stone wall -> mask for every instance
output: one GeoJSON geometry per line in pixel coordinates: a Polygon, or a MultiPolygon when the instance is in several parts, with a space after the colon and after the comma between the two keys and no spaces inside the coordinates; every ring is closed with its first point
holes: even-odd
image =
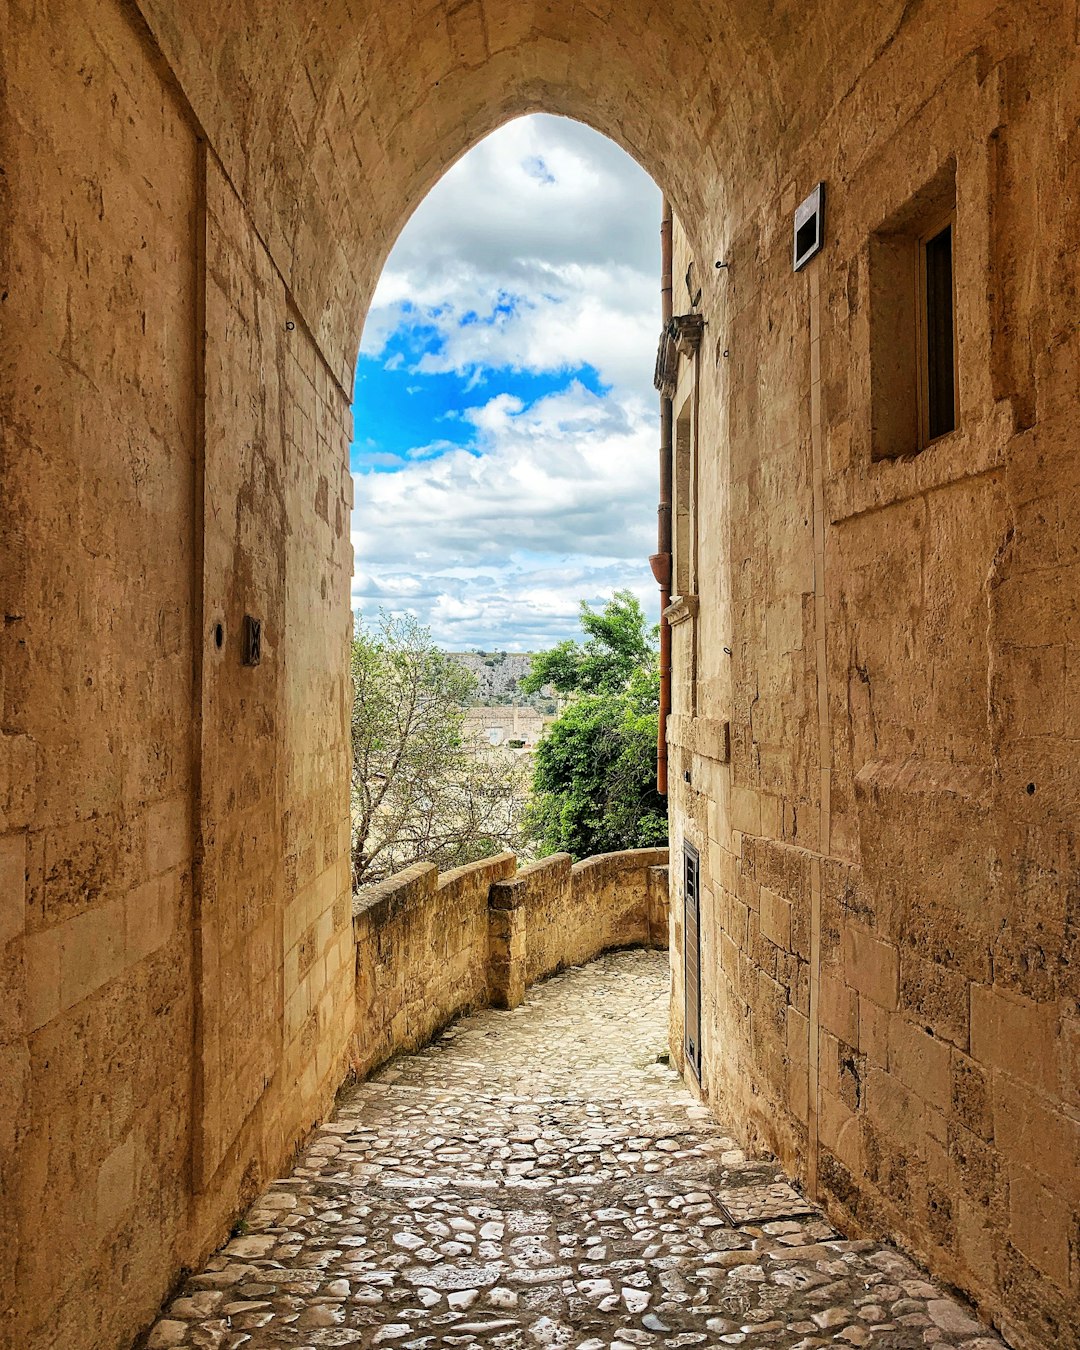
{"type": "Polygon", "coordinates": [[[325,1110],[344,1074],[353,1010],[348,853],[347,742],[350,543],[347,396],[330,378],[255,228],[131,6],[92,0],[80,6],[5,6],[1,23],[4,158],[0,415],[4,526],[0,531],[0,945],[2,949],[0,1157],[0,1341],[7,1346],[119,1347],[152,1316],[176,1273],[216,1246],[243,1205],[325,1110]],[[243,616],[262,619],[262,664],[242,666],[243,616]]]}
{"type": "Polygon", "coordinates": [[[633,944],[667,947],[666,873],[659,880],[654,870],[666,866],[667,850],[645,849],[600,855],[572,864],[569,854],[557,854],[521,869],[517,876],[494,889],[492,904],[503,910],[521,910],[526,933],[525,981],[529,984],[567,965],[582,964],[607,949],[633,944]]]}
{"type": "MultiPolygon", "coordinates": [[[[1062,207],[1080,188],[1075,156],[1063,146],[1058,97],[1078,91],[1072,19],[1042,49],[1067,54],[1065,69],[958,5],[949,19],[972,35],[936,79],[913,86],[915,30],[884,50],[849,102],[827,114],[802,147],[800,172],[703,252],[680,230],[675,254],[676,314],[693,306],[683,279],[692,264],[708,329],[698,356],[682,360],[674,409],[692,422],[693,444],[676,536],[690,593],[674,613],[675,716],[670,724],[673,825],[673,1047],[682,1055],[682,841],[700,851],[704,1095],[800,1176],[847,1228],[896,1238],[973,1296],[1017,1346],[1080,1345],[1080,988],[1076,968],[1078,860],[1074,617],[1080,605],[1074,377],[1079,339],[1065,317],[1058,278],[1076,255],[1062,207]],[[895,459],[875,457],[875,344],[892,342],[873,274],[874,241],[913,218],[944,181],[954,197],[958,428],[895,459]],[[819,179],[828,183],[826,251],[793,275],[790,222],[794,203],[819,179]],[[887,120],[860,113],[877,96],[892,101],[887,120]]],[[[946,41],[945,11],[923,10],[922,50],[946,41]]]]}
{"type": "MultiPolygon", "coordinates": [[[[429,186],[477,139],[517,113],[540,110],[584,119],[628,148],[665,188],[686,231],[675,270],[678,313],[700,288],[706,338],[680,372],[676,412],[689,449],[676,516],[675,713],[671,726],[672,837],[701,853],[705,1089],[854,1224],[900,1235],[1030,1347],[1074,1343],[1080,1287],[1077,664],[1080,599],[1076,273],[1080,64],[1076,4],[824,0],[815,8],[718,0],[404,0],[398,5],[242,5],[226,0],[14,0],[0,8],[0,468],[5,527],[0,533],[0,970],[0,1217],[2,1337],[19,1346],[112,1347],[144,1323],[177,1271],[214,1247],[262,1176],[281,1165],[345,1072],[355,1009],[348,892],[349,390],[365,309],[393,238],[429,186]],[[875,397],[893,338],[870,259],[947,178],[954,196],[959,427],[921,452],[878,457],[875,397]],[[827,183],[825,250],[796,275],[791,259],[793,209],[817,181],[827,183]],[[246,614],[263,620],[262,665],[241,664],[246,614]]],[[[499,997],[518,977],[522,918],[513,907],[500,913],[499,997]]]]}
{"type": "Polygon", "coordinates": [[[351,1066],[362,1076],[398,1051],[417,1048],[454,1017],[487,1002],[489,930],[488,897],[493,884],[516,871],[515,855],[505,854],[440,875],[433,864],[418,864],[358,893],[353,903],[353,927],[355,942],[357,1019],[352,1039],[351,1066]]]}
{"type": "Polygon", "coordinates": [[[198,543],[190,524],[199,457],[194,402],[198,298],[194,263],[198,152],[194,131],[116,4],[73,7],[47,46],[29,38],[21,12],[0,35],[6,80],[21,92],[3,108],[4,181],[21,226],[2,235],[0,408],[2,459],[0,723],[0,1244],[0,1342],[6,1345],[112,1345],[153,1312],[183,1248],[192,1133],[194,774],[192,710],[197,694],[198,543]],[[109,1299],[86,1298],[89,1288],[111,1289],[109,1299]]]}
{"type": "Polygon", "coordinates": [[[358,894],[352,907],[356,950],[356,1024],[352,1039],[351,1067],[361,1076],[399,1051],[416,1049],[456,1016],[487,1003],[512,1009],[521,1003],[528,985],[559,969],[587,961],[608,950],[629,946],[667,946],[667,850],[649,849],[598,856],[572,866],[568,855],[558,854],[518,870],[514,854],[504,854],[440,875],[432,864],[418,864],[358,894]]]}

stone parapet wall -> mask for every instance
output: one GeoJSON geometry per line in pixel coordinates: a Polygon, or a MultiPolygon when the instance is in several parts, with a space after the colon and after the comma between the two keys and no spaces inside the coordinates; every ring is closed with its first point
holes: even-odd
{"type": "MultiPolygon", "coordinates": [[[[0,1246],[0,1345],[116,1350],[146,1325],[181,1268],[197,1266],[328,1106],[356,1047],[349,854],[350,390],[365,310],[392,241],[431,184],[486,132],[524,110],[575,116],[624,145],[663,187],[677,214],[672,303],[707,324],[697,356],[683,356],[673,407],[675,606],[669,802],[676,862],[673,938],[680,942],[682,843],[699,855],[702,1094],[792,1166],[846,1223],[898,1234],[997,1320],[1017,1347],[1080,1350],[1080,622],[1080,339],[1075,294],[1080,64],[1076,5],[822,0],[809,17],[793,5],[489,0],[427,5],[226,5],[208,0],[57,0],[0,7],[4,166],[0,187],[0,595],[0,1246]],[[899,295],[881,264],[900,236],[908,255],[953,201],[956,430],[881,457],[899,295]],[[828,187],[823,252],[793,271],[793,215],[817,182],[828,187]],[[245,664],[244,622],[261,621],[261,664],[245,664]]],[[[411,1012],[414,1035],[468,998],[518,999],[530,972],[561,958],[540,917],[553,895],[499,910],[440,886],[430,903],[458,907],[451,969],[426,972],[443,1001],[411,1012]]],[[[676,955],[674,1033],[679,1044],[682,989],[676,955]]],[[[620,531],[634,528],[616,493],[610,505],[620,531]]]]}
{"type": "Polygon", "coordinates": [[[650,870],[667,866],[667,849],[641,849],[594,856],[572,865],[569,854],[557,854],[522,869],[515,877],[496,888],[492,902],[497,909],[522,909],[526,928],[525,981],[531,983],[564,966],[583,963],[610,948],[633,944],[667,946],[666,878],[661,889],[650,870]],[[655,915],[655,894],[660,888],[664,894],[662,925],[655,915]]]}
{"type": "Polygon", "coordinates": [[[356,955],[356,1022],[352,1040],[352,1068],[361,1076],[398,1051],[419,1047],[453,1016],[487,1002],[488,894],[493,885],[516,871],[515,855],[506,853],[441,875],[433,864],[418,864],[361,893],[353,901],[353,927],[356,955]]]}
{"type": "Polygon", "coordinates": [[[397,1052],[417,1048],[457,1015],[488,1003],[511,1009],[521,1003],[528,985],[566,966],[580,964],[616,947],[667,945],[667,849],[643,849],[596,856],[572,866],[569,855],[558,854],[518,870],[515,855],[503,853],[440,876],[433,864],[418,864],[359,894],[353,901],[353,926],[356,954],[356,1020],[350,1059],[355,1072],[362,1076],[397,1052]]]}

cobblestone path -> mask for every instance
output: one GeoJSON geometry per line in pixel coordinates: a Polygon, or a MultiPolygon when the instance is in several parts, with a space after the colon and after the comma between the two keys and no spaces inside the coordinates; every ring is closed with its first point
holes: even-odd
{"type": "Polygon", "coordinates": [[[665,956],[627,951],[563,974],[530,991],[526,1005],[513,1013],[485,1011],[460,1021],[420,1054],[398,1059],[346,1096],[334,1121],[316,1132],[293,1175],[273,1184],[249,1213],[246,1233],[233,1239],[188,1286],[151,1333],[148,1346],[310,1350],[320,1347],[391,1347],[395,1350],[543,1350],[547,1347],[608,1350],[685,1346],[939,1348],[997,1350],[1002,1344],[897,1251],[872,1243],[843,1240],[769,1163],[749,1160],[656,1056],[665,1049],[668,985],[665,956]]]}

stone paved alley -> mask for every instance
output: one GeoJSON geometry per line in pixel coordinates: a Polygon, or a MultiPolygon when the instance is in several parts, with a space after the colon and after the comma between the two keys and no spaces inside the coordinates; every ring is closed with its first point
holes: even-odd
{"type": "Polygon", "coordinates": [[[150,1335],[149,1347],[277,1348],[358,1347],[629,1350],[647,1346],[862,1347],[896,1350],[929,1346],[991,1350],[1003,1344],[901,1254],[875,1243],[843,1240],[768,1162],[748,1160],[659,1057],[666,1045],[668,979],[666,955],[630,950],[569,971],[531,990],[526,1004],[513,1013],[486,1010],[457,1023],[419,1054],[399,1058],[343,1098],[335,1120],[316,1131],[292,1176],[274,1183],[249,1213],[245,1229],[183,1291],[150,1335]]]}

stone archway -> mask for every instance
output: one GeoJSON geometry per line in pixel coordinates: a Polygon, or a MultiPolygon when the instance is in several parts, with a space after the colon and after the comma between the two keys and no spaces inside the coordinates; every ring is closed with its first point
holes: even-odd
{"type": "Polygon", "coordinates": [[[347,859],[348,395],[363,310],[396,231],[430,185],[469,146],[512,114],[540,109],[577,117],[626,147],[671,196],[697,264],[708,328],[696,369],[704,442],[697,513],[703,593],[684,609],[687,652],[672,732],[675,834],[701,851],[706,1090],[726,1091],[749,1130],[869,1229],[895,1225],[1029,1341],[1046,1343],[1075,1324],[1077,1177],[1047,1172],[1049,1157],[1069,1156],[1076,1130],[1075,776],[1071,615],[1076,606],[1075,317],[1065,277],[1074,264],[1076,24],[1062,6],[829,1],[818,7],[637,0],[404,0],[391,8],[338,0],[311,16],[300,5],[56,0],[4,9],[5,171],[0,404],[3,438],[3,719],[0,725],[0,940],[5,941],[0,1116],[0,1242],[19,1256],[0,1273],[0,1318],[15,1344],[114,1345],[148,1319],[177,1270],[205,1253],[333,1097],[354,1015],[347,859]],[[951,441],[893,461],[873,454],[873,369],[881,344],[870,241],[918,234],[920,204],[943,174],[953,182],[961,426],[951,441]],[[793,274],[791,215],[816,182],[828,182],[827,253],[793,274]],[[245,664],[247,620],[261,622],[261,664],[245,664]]]}
{"type": "Polygon", "coordinates": [[[646,10],[418,5],[405,21],[344,5],[313,20],[261,6],[95,4],[11,13],[4,48],[9,107],[16,108],[7,204],[14,225],[5,329],[5,424],[16,450],[5,462],[5,500],[23,523],[5,558],[5,860],[16,1010],[8,1052],[13,1090],[5,1107],[3,1240],[20,1253],[0,1301],[18,1343],[114,1344],[146,1321],[179,1266],[195,1260],[325,1108],[342,1076],[354,1005],[347,853],[348,395],[365,304],[397,229],[437,176],[475,141],[516,113],[538,108],[574,115],[611,134],[666,181],[693,221],[706,196],[701,167],[722,108],[706,66],[722,35],[710,7],[682,14],[658,46],[646,41],[646,10]],[[261,623],[261,664],[245,665],[245,624],[261,623]]]}

